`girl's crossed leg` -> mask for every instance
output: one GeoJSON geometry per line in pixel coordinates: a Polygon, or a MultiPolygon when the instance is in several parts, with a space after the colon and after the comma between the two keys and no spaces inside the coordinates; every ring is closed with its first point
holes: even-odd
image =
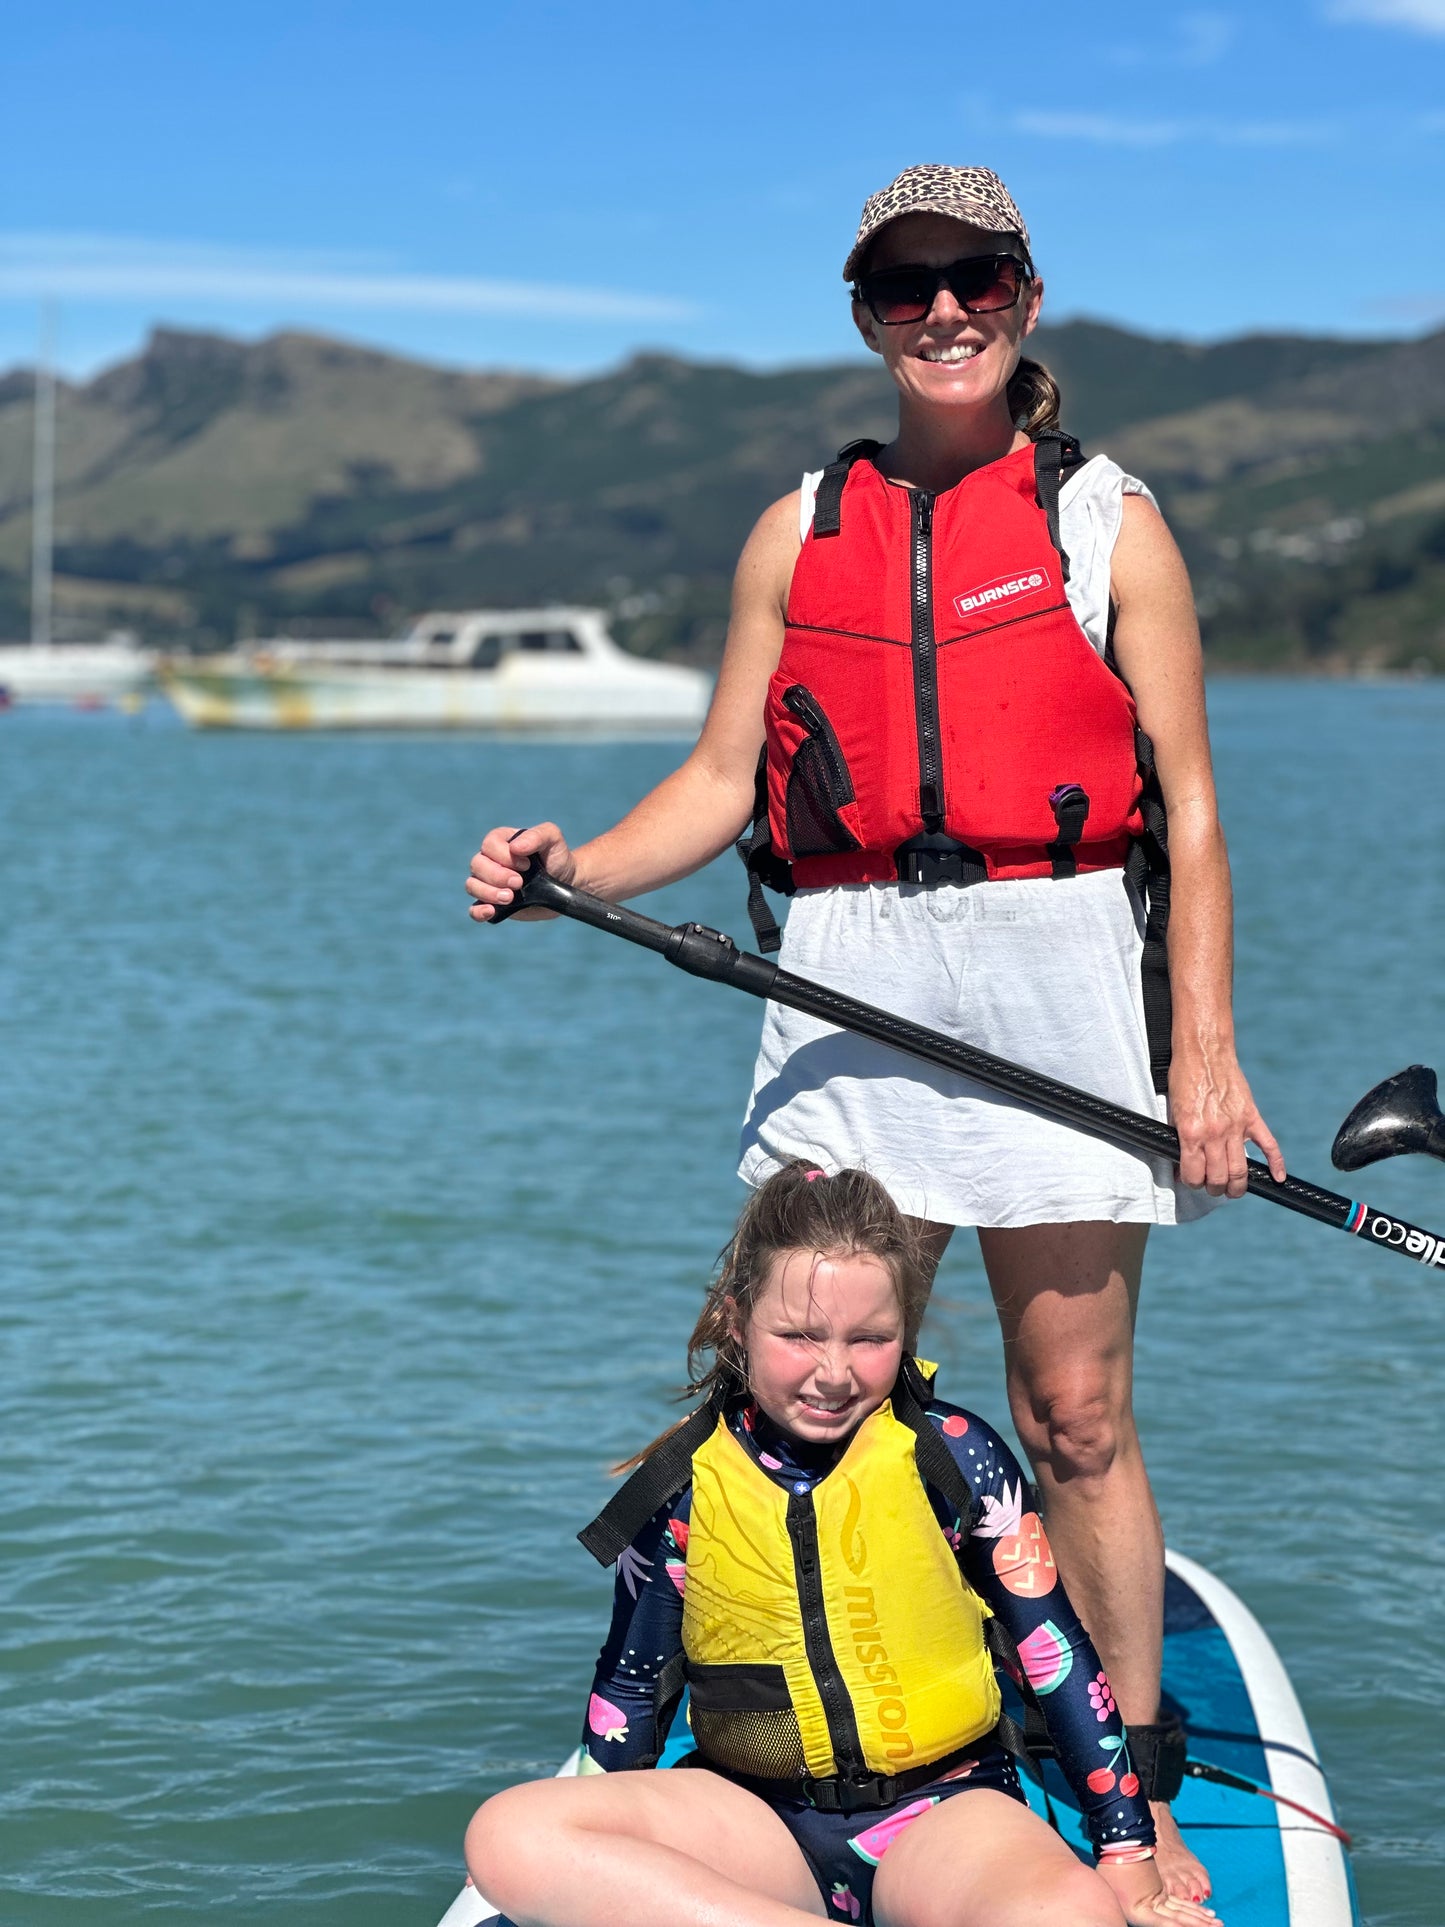
{"type": "MultiPolygon", "coordinates": [[[[497,1795],[477,1813],[467,1834],[467,1861],[476,1885],[519,1927],[802,1927],[830,1914],[804,1856],[779,1816],[754,1795],[705,1770],[642,1772],[530,1783],[497,1795]]],[[[1123,1927],[1127,1917],[1159,1922],[1161,1927],[1214,1927],[1211,1917],[1185,1903],[1166,1902],[1163,1909],[1128,1916],[1101,1877],[1079,1861],[1035,1814],[1010,1796],[981,1788],[945,1801],[897,1834],[880,1859],[871,1897],[878,1927],[1123,1927]]]]}
{"type": "Polygon", "coordinates": [[[625,1772],[527,1783],[495,1795],[474,1815],[466,1839],[466,1862],[477,1887],[518,1927],[806,1927],[826,1912],[806,1862],[781,1820],[756,1796],[705,1769],[625,1772]]]}

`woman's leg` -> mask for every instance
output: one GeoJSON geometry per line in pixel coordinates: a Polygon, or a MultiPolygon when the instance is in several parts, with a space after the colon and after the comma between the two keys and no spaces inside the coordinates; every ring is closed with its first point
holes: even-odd
{"type": "Polygon", "coordinates": [[[955,1227],[927,1220],[909,1218],[907,1222],[918,1235],[922,1243],[924,1262],[928,1272],[930,1294],[937,1269],[953,1235],[955,1227]]]}
{"type": "Polygon", "coordinates": [[[885,1851],[873,1884],[873,1909],[877,1927],[1123,1927],[1125,1917],[1103,1880],[1083,1864],[1036,1814],[1008,1794],[982,1789],[951,1798],[910,1825],[885,1851]]]}
{"type": "MultiPolygon", "coordinates": [[[[1093,1222],[979,1231],[980,1244],[1003,1335],[1008,1390],[1013,1420],[1042,1491],[1049,1536],[1066,1588],[1103,1661],[1125,1723],[1153,1723],[1159,1711],[1164,1569],[1162,1532],[1132,1415],[1133,1338],[1147,1226],[1093,1222]]],[[[1155,1806],[1160,1873],[1171,1894],[1206,1899],[1211,1889],[1205,1869],[1183,1844],[1167,1808],[1155,1806]]]]}
{"type": "Polygon", "coordinates": [[[759,1798],[706,1770],[630,1772],[528,1783],[495,1795],[474,1816],[466,1837],[467,1866],[480,1892],[519,1927],[805,1927],[825,1910],[804,1858],[781,1820],[759,1798]]]}

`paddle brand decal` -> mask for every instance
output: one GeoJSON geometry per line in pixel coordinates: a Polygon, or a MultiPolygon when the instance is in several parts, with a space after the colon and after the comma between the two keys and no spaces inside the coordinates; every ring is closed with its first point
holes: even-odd
{"type": "Polygon", "coordinates": [[[1371,1214],[1362,1207],[1362,1217],[1358,1224],[1347,1223],[1346,1229],[1354,1229],[1359,1236],[1367,1232],[1372,1239],[1402,1250],[1407,1255],[1430,1267],[1445,1269],[1445,1240],[1378,1213],[1371,1214]]]}
{"type": "Polygon", "coordinates": [[[999,577],[954,598],[953,605],[958,617],[965,617],[976,611],[998,603],[1031,597],[1051,586],[1051,577],[1046,569],[1038,568],[999,577]]]}

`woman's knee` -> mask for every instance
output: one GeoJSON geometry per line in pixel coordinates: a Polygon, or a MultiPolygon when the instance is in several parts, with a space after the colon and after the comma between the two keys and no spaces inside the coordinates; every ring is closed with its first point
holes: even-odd
{"type": "Polygon", "coordinates": [[[1075,1372],[1051,1382],[1015,1385],[1011,1398],[1016,1426],[1032,1464],[1047,1468],[1055,1482],[1092,1481],[1106,1477],[1123,1453],[1134,1450],[1136,1437],[1127,1381],[1106,1369],[1098,1372],[1075,1372]]]}

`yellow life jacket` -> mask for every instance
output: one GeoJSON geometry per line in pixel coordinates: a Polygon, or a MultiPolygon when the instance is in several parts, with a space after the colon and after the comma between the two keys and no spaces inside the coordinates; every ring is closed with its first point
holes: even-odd
{"type": "Polygon", "coordinates": [[[953,1754],[995,1728],[1001,1699],[983,1630],[988,1609],[965,1582],[933,1510],[915,1460],[916,1433],[895,1417],[890,1400],[863,1421],[839,1462],[809,1491],[786,1490],[760,1469],[720,1416],[707,1439],[694,1449],[682,1633],[694,1735],[701,1755],[726,1771],[764,1779],[901,1774],[953,1754]]]}

